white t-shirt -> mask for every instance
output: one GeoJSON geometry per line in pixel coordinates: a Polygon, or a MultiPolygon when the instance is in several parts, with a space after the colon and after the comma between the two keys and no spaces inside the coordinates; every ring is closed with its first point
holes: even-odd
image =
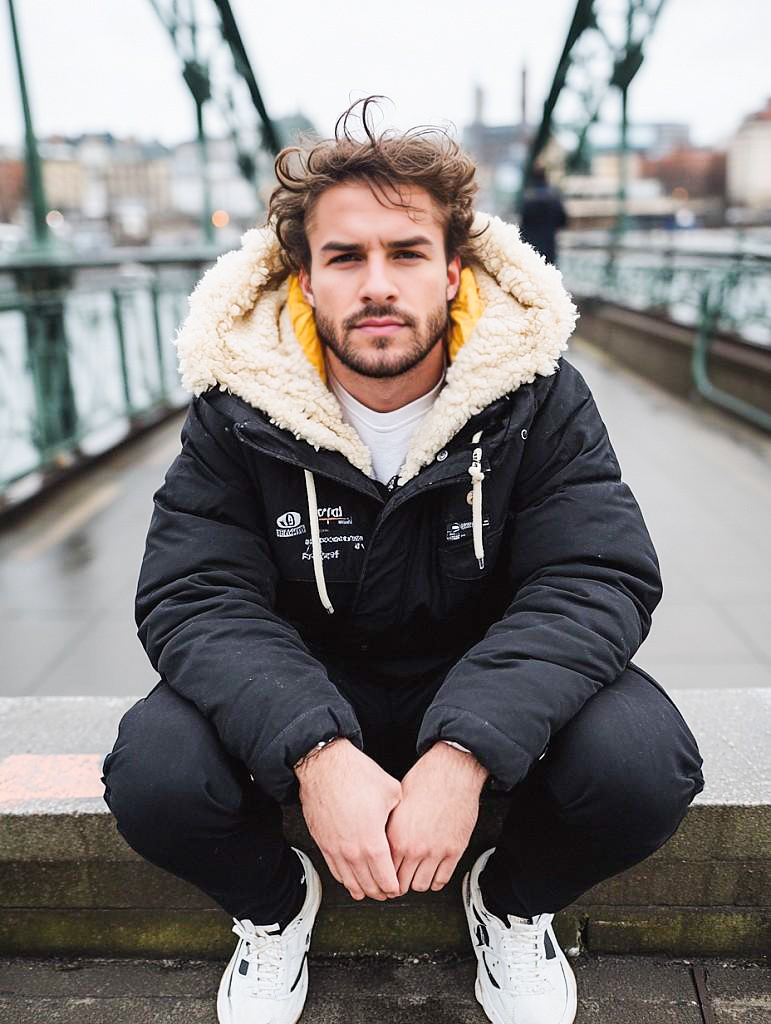
{"type": "Polygon", "coordinates": [[[390,412],[377,412],[364,405],[351,395],[328,369],[330,387],[340,403],[345,421],[352,425],[370,451],[376,480],[387,484],[398,472],[403,464],[412,436],[430,411],[444,382],[444,375],[431,391],[406,405],[390,412]]]}

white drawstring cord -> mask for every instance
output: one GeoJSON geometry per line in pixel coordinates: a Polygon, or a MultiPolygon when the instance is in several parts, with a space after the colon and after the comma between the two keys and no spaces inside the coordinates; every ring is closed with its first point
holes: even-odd
{"type": "MultiPolygon", "coordinates": [[[[472,462],[468,470],[472,480],[472,519],[474,554],[478,561],[480,570],[484,569],[485,560],[483,540],[482,517],[482,485],[485,475],[481,468],[482,448],[477,446],[472,453],[472,462]]],[[[479,431],[472,438],[472,443],[478,443],[483,432],[479,431]]]]}
{"type": "Polygon", "coordinates": [[[318,594],[321,602],[329,614],[333,614],[334,610],[327,591],[323,570],[323,561],[318,520],[318,510],[314,478],[310,471],[304,470],[309,512],[313,567],[318,594]]]}

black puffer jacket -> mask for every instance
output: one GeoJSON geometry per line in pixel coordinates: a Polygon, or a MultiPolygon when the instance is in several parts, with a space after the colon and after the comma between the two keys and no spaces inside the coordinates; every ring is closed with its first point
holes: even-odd
{"type": "Polygon", "coordinates": [[[442,737],[468,746],[504,788],[517,784],[557,730],[574,716],[593,693],[619,676],[645,637],[661,591],[656,557],[637,505],[625,484],[599,414],[581,375],[559,356],[575,318],[557,274],[517,240],[516,231],[495,221],[479,244],[475,279],[485,310],[457,352],[433,419],[414,442],[399,480],[386,489],[367,474],[366,449],[335,416],[335,403],[296,337],[303,327],[284,289],[262,293],[262,278],[271,272],[276,247],[267,233],[250,233],[243,249],[222,259],[198,287],[179,345],[183,373],[196,396],[183,431],[183,446],[156,498],[136,600],[139,635],[156,670],[211,720],[226,749],[245,763],[260,786],[280,800],[291,796],[295,784],[291,767],[316,741],[340,734],[362,743],[355,713],[325,671],[331,659],[376,664],[379,672],[402,679],[436,670],[444,679],[421,724],[418,754],[442,737]],[[289,376],[281,359],[288,353],[298,376],[289,376]]]}

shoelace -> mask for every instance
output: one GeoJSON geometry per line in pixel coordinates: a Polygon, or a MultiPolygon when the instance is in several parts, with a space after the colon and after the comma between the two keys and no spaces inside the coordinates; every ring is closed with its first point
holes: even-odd
{"type": "Polygon", "coordinates": [[[266,926],[256,926],[246,922],[234,919],[233,932],[247,943],[241,956],[255,968],[249,971],[250,991],[256,995],[267,995],[280,993],[283,962],[281,936],[277,924],[266,926]]]}
{"type": "Polygon", "coordinates": [[[529,925],[514,921],[509,929],[504,930],[501,941],[501,953],[508,969],[509,980],[515,990],[519,992],[529,991],[533,992],[542,990],[550,984],[544,970],[543,929],[537,925],[529,925]]]}

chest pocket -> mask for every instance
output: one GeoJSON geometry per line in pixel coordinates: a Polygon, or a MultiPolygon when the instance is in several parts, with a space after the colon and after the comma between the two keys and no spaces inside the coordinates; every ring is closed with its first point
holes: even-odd
{"type": "MultiPolygon", "coordinates": [[[[370,517],[353,494],[321,485],[318,490],[315,512],[318,518],[318,528],[324,578],[331,582],[354,582],[359,579],[364,563],[371,528],[370,517]]],[[[309,518],[311,511],[306,494],[297,487],[287,505],[286,495],[281,496],[282,508],[272,503],[266,517],[271,525],[270,543],[276,565],[283,580],[315,585],[312,538],[309,518]]]]}
{"type": "Polygon", "coordinates": [[[479,508],[475,510],[473,504],[473,491],[468,483],[450,489],[444,496],[439,511],[437,545],[440,574],[454,579],[473,580],[486,576],[494,564],[498,550],[502,525],[502,517],[495,505],[493,489],[488,486],[479,497],[479,508]],[[480,567],[478,557],[474,549],[474,517],[481,523],[481,534],[484,565],[480,567]]]}
{"type": "MultiPolygon", "coordinates": [[[[446,539],[449,533],[445,534],[445,543],[440,546],[438,552],[439,569],[442,577],[460,581],[471,581],[484,579],[495,569],[504,529],[499,525],[497,529],[491,529],[486,517],[483,521],[484,567],[480,568],[474,547],[470,524],[467,533],[461,533],[457,538],[446,539]]],[[[462,529],[466,521],[459,523],[462,529]]]]}

